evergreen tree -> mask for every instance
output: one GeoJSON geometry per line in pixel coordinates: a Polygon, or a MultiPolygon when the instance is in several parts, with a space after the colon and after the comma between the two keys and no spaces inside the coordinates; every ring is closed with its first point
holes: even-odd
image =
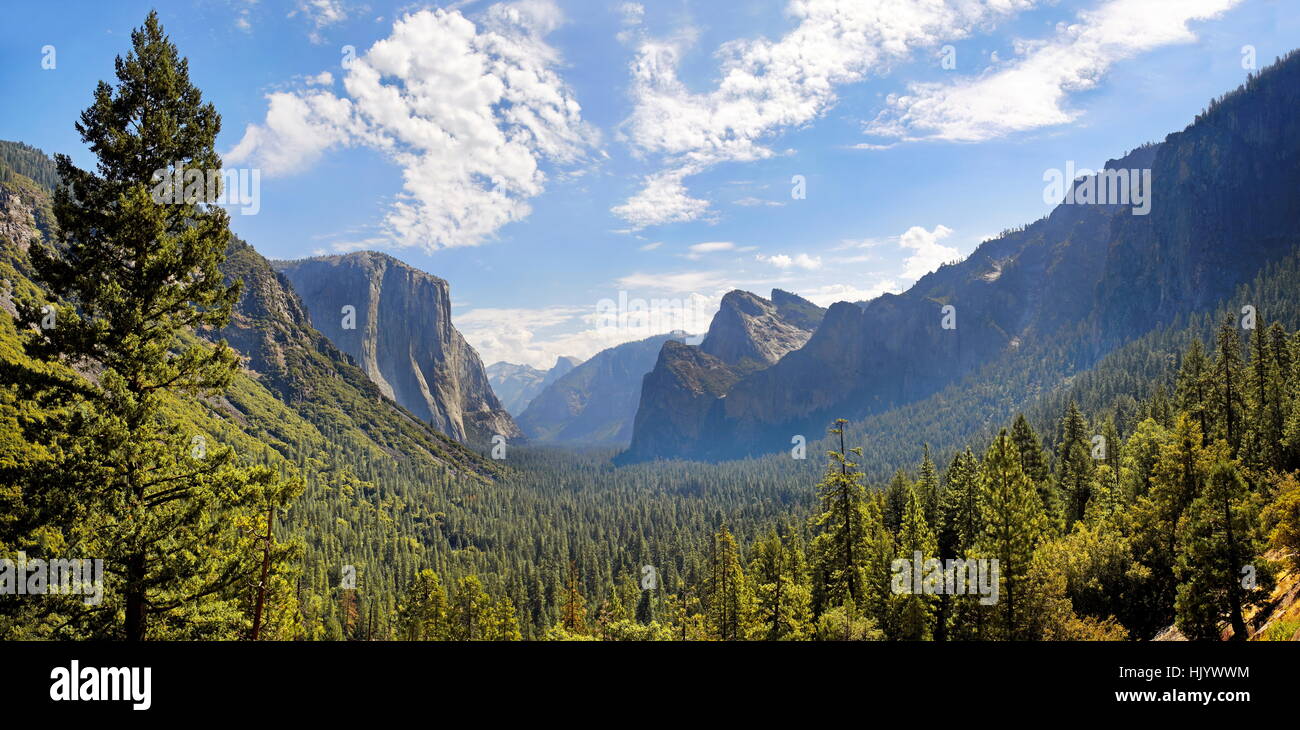
{"type": "MultiPolygon", "coordinates": [[[[965,559],[983,530],[978,458],[968,448],[955,456],[944,476],[945,486],[942,495],[940,523],[936,538],[938,556],[940,560],[965,559]]],[[[949,629],[959,629],[956,634],[973,633],[976,615],[969,605],[962,606],[960,622],[957,616],[957,602],[966,599],[953,596],[945,591],[939,598],[936,614],[934,635],[937,642],[947,640],[953,636],[949,629]]]]}
{"type": "Polygon", "coordinates": [[[1020,455],[1022,468],[1026,475],[1034,484],[1043,504],[1044,512],[1051,526],[1059,529],[1062,516],[1060,503],[1055,486],[1052,482],[1047,458],[1044,452],[1040,438],[1032,428],[1022,413],[1017,415],[1011,430],[1011,437],[1020,455]]]}
{"type": "Polygon", "coordinates": [[[981,466],[981,484],[984,532],[976,546],[978,557],[998,560],[1001,587],[1000,592],[1001,636],[1007,639],[1025,638],[1024,627],[1028,618],[1020,602],[1024,599],[1034,551],[1045,536],[1046,523],[1040,499],[1033,485],[1024,473],[1014,444],[1004,429],[993,442],[981,466]]]}
{"type": "MultiPolygon", "coordinates": [[[[1198,497],[1210,467],[1216,460],[1214,447],[1205,448],[1198,424],[1189,414],[1182,413],[1176,418],[1174,431],[1161,447],[1149,493],[1139,499],[1134,508],[1134,554],[1147,576],[1146,586],[1138,600],[1145,606],[1141,613],[1146,619],[1142,625],[1128,627],[1139,636],[1147,637],[1172,622],[1177,585],[1175,570],[1179,547],[1179,524],[1192,501],[1198,497]]],[[[1226,444],[1219,442],[1221,449],[1226,459],[1226,444]]]]}
{"type": "Polygon", "coordinates": [[[483,588],[478,576],[468,575],[459,580],[449,608],[448,621],[448,639],[455,641],[470,641],[491,640],[494,616],[492,601],[483,588]]]}
{"type": "Polygon", "coordinates": [[[913,581],[907,592],[895,595],[897,623],[897,635],[891,638],[919,641],[932,639],[932,623],[935,610],[936,595],[923,591],[917,592],[913,589],[919,579],[922,583],[926,577],[925,566],[927,561],[937,559],[937,550],[935,538],[926,520],[920,497],[914,490],[909,490],[902,523],[897,539],[896,560],[905,561],[911,565],[911,571],[920,566],[923,575],[913,581]]]}
{"type": "Polygon", "coordinates": [[[749,571],[755,605],[754,610],[753,637],[765,640],[797,640],[806,638],[811,629],[811,588],[801,580],[799,568],[800,559],[794,553],[797,548],[786,544],[773,528],[767,538],[755,545],[749,571]]]}
{"type": "Polygon", "coordinates": [[[940,482],[936,467],[931,457],[929,445],[925,444],[923,448],[923,459],[918,471],[918,478],[914,486],[916,493],[920,499],[926,521],[929,525],[934,526],[938,524],[941,498],[940,482]]]}
{"type": "Polygon", "coordinates": [[[1058,465],[1057,481],[1067,500],[1066,527],[1083,518],[1091,492],[1093,463],[1091,445],[1087,424],[1075,403],[1071,401],[1062,422],[1062,434],[1057,453],[1058,465]]]}
{"type": "Polygon", "coordinates": [[[434,641],[446,639],[448,634],[448,611],[447,600],[440,578],[436,572],[427,569],[419,572],[407,587],[404,598],[398,609],[398,622],[402,638],[409,641],[434,641]]]}
{"type": "Polygon", "coordinates": [[[1199,338],[1193,338],[1182,359],[1175,390],[1175,404],[1178,410],[1192,418],[1198,425],[1203,436],[1207,439],[1210,432],[1210,394],[1212,390],[1211,365],[1205,353],[1204,347],[1199,338]]]}
{"type": "Polygon", "coordinates": [[[1177,626],[1189,639],[1218,640],[1220,636],[1219,622],[1227,618],[1234,640],[1243,641],[1249,637],[1243,614],[1246,607],[1267,601],[1272,585],[1271,569],[1258,556],[1262,555],[1264,544],[1259,528],[1258,514],[1252,502],[1246,483],[1233,463],[1220,461],[1212,467],[1201,493],[1193,499],[1179,527],[1181,550],[1177,563],[1178,584],[1176,603],[1177,626]]]}
{"type": "Polygon", "coordinates": [[[851,600],[857,603],[867,594],[863,565],[872,555],[873,541],[879,540],[883,531],[880,513],[875,503],[868,499],[858,466],[850,457],[861,455],[861,448],[845,450],[843,426],[847,421],[840,418],[829,432],[839,438],[839,450],[828,451],[831,461],[826,474],[818,488],[820,510],[811,523],[816,534],[811,545],[812,562],[815,576],[814,589],[815,612],[819,614],[833,606],[842,605],[851,600]]]}
{"type": "Polygon", "coordinates": [[[707,626],[711,635],[718,640],[740,640],[745,638],[749,627],[750,599],[739,552],[734,537],[723,523],[715,535],[710,573],[706,581],[704,590],[707,626]]]}
{"type": "MultiPolygon", "coordinates": [[[[260,554],[241,554],[235,526],[245,517],[285,503],[302,488],[296,480],[283,480],[268,467],[237,467],[231,448],[195,448],[195,436],[170,418],[171,403],[222,394],[238,369],[237,354],[223,342],[215,346],[198,343],[192,331],[226,325],[240,285],[226,283],[220,269],[230,235],[227,214],[211,203],[220,190],[185,181],[176,203],[155,200],[156,173],[183,166],[204,180],[220,175],[221,161],[213,148],[221,120],[189,80],[188,64],[165,35],[154,12],[132,34],[132,51],[116,61],[116,86],[101,81],[75,128],[98,160],[97,172],[80,171],[65,155],[56,159],[65,186],[56,190],[54,209],[63,243],[59,247],[33,246],[29,252],[36,277],[66,305],[56,309],[55,326],[28,330],[26,348],[31,355],[97,373],[96,380],[79,382],[67,396],[79,402],[78,414],[51,438],[67,443],[61,479],[44,501],[80,504],[79,515],[69,531],[69,548],[102,558],[111,575],[105,603],[82,616],[93,636],[141,638],[219,638],[248,620],[237,610],[239,590],[260,567],[260,554]],[[122,623],[116,631],[106,623],[116,616],[122,623]]],[[[43,313],[28,309],[23,319],[37,322],[43,313]]]]}
{"type": "Polygon", "coordinates": [[[561,624],[566,631],[575,634],[586,634],[586,615],[587,611],[586,600],[581,591],[579,584],[576,563],[571,561],[566,584],[563,593],[563,604],[561,624]]]}
{"type": "Polygon", "coordinates": [[[1213,381],[1214,414],[1217,421],[1215,435],[1223,437],[1229,446],[1231,455],[1235,457],[1241,445],[1244,428],[1243,417],[1245,394],[1241,348],[1241,340],[1234,316],[1228,315],[1220,326],[1217,341],[1217,356],[1214,364],[1213,381]]]}

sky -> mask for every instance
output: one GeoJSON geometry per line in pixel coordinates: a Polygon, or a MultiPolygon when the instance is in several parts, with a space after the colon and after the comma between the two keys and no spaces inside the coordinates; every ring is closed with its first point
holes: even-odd
{"type": "MultiPolygon", "coordinates": [[[[794,292],[824,306],[904,290],[930,270],[968,255],[985,239],[1049,213],[1045,176],[1052,170],[1091,168],[1185,127],[1210,102],[1300,43],[1300,0],[530,0],[427,3],[346,0],[173,0],[155,3],[165,30],[189,62],[191,78],[224,119],[217,146],[226,167],[245,171],[257,204],[232,209],[232,230],[273,260],[379,249],[450,282],[454,322],[487,364],[502,360],[547,368],[562,354],[587,358],[605,347],[675,329],[703,334],[724,292],[740,287],[767,297],[772,287],[794,292]]],[[[153,4],[130,0],[0,1],[0,136],[95,164],[73,125],[153,4]]]]}

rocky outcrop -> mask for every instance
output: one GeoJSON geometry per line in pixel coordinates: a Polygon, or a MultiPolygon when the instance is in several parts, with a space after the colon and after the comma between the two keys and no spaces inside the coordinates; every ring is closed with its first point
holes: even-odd
{"type": "Polygon", "coordinates": [[[747,291],[735,290],[725,295],[700,346],[667,341],[643,384],[630,447],[619,459],[631,462],[661,456],[695,455],[699,447],[692,444],[706,444],[705,435],[711,409],[746,375],[768,368],[806,343],[825,315],[825,310],[796,295],[776,289],[770,301],[747,291]]]}
{"type": "Polygon", "coordinates": [[[805,344],[826,311],[793,294],[779,290],[773,290],[773,299],[769,301],[747,291],[735,290],[724,296],[701,347],[704,352],[728,364],[756,369],[772,365],[783,356],[805,344]]]}
{"type": "Polygon", "coordinates": [[[382,253],[358,252],[274,264],[302,298],[313,325],[356,362],[384,394],[448,436],[463,442],[487,443],[496,433],[511,438],[522,434],[493,392],[487,374],[477,354],[451,323],[449,286],[444,280],[418,270],[382,253]]]}

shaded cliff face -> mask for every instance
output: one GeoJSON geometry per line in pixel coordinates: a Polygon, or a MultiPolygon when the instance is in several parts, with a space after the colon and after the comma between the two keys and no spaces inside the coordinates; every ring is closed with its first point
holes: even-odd
{"type": "Polygon", "coordinates": [[[550,370],[540,370],[527,365],[504,362],[498,362],[487,367],[486,371],[494,392],[508,412],[513,416],[518,417],[542,390],[577,366],[581,361],[574,357],[560,356],[550,370]]]}
{"type": "MultiPolygon", "coordinates": [[[[1179,313],[1201,311],[1226,297],[1262,267],[1299,246],[1300,118],[1291,112],[1300,105],[1300,55],[1262,73],[1242,89],[1217,102],[1188,129],[1107,164],[1108,169],[1150,169],[1150,214],[1134,216],[1129,205],[1060,205],[1046,218],[982,244],[967,260],[927,275],[902,295],[886,295],[862,304],[834,304],[808,341],[771,366],[748,371],[706,409],[694,403],[689,410],[699,421],[641,418],[625,461],[664,457],[725,459],[786,449],[792,434],[819,434],[835,417],[858,419],[919,400],[1027,346],[1062,362],[1062,372],[1084,370],[1116,347],[1169,322],[1179,313]],[[681,429],[686,438],[660,432],[665,429],[681,429]],[[944,327],[948,304],[956,320],[944,327]]],[[[733,358],[743,350],[729,344],[716,350],[733,358]]]]}
{"type": "Polygon", "coordinates": [[[642,380],[654,365],[660,349],[667,341],[686,337],[680,332],[628,343],[604,350],[557,379],[537,395],[517,420],[528,438],[541,442],[583,444],[626,444],[630,440],[641,391],[642,380]]]}
{"type": "Polygon", "coordinates": [[[486,443],[495,434],[513,438],[522,434],[494,394],[483,366],[475,352],[451,323],[449,285],[443,280],[413,268],[389,256],[371,251],[274,264],[301,297],[314,326],[353,358],[384,394],[449,436],[463,442],[486,443]]]}
{"type": "Polygon", "coordinates": [[[776,289],[770,301],[749,292],[738,290],[725,294],[704,340],[698,347],[670,341],[663,345],[654,367],[643,382],[630,448],[619,460],[626,462],[665,456],[693,456],[710,446],[706,436],[712,410],[744,376],[766,369],[805,344],[822,321],[827,311],[798,296],[776,289]]]}

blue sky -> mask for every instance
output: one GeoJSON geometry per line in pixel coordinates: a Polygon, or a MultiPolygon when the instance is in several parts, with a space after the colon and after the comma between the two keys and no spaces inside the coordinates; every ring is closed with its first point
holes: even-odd
{"type": "MultiPolygon", "coordinates": [[[[565,353],[585,358],[604,347],[676,326],[702,332],[725,290],[785,288],[826,304],[900,290],[940,263],[967,256],[984,238],[1046,214],[1044,172],[1066,166],[1091,167],[1185,126],[1210,100],[1244,81],[1250,47],[1259,67],[1300,44],[1297,0],[935,0],[660,0],[531,0],[432,4],[349,0],[182,0],[158,4],[163,26],[190,62],[192,78],[224,117],[218,146],[230,166],[260,171],[258,213],[232,216],[232,228],[270,258],[291,258],[369,248],[383,250],[451,282],[456,324],[488,363],[503,359],[545,367],[565,353]],[[669,300],[683,305],[651,319],[608,325],[596,313],[623,292],[628,300],[669,300]]],[[[0,135],[94,164],[72,127],[98,79],[107,79],[150,2],[6,2],[0,37],[0,135]]]]}

